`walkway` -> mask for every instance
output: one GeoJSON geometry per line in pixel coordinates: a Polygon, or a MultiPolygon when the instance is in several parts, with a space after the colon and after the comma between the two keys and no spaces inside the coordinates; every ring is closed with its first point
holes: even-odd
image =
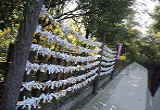
{"type": "Polygon", "coordinates": [[[147,90],[148,92],[147,83],[147,70],[138,64],[136,63],[134,63],[130,65],[124,70],[113,80],[103,89],[100,90],[96,96],[91,99],[88,103],[83,106],[78,107],[76,110],[146,110],[147,107],[149,109],[147,110],[151,110],[149,104],[146,102],[149,102],[150,98],[148,98],[147,90]]]}

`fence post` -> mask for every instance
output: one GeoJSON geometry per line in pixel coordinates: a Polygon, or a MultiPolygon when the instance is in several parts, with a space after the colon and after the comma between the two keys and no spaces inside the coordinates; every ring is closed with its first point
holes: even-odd
{"type": "Polygon", "coordinates": [[[104,48],[103,50],[104,46],[105,36],[107,34],[104,34],[102,40],[103,41],[101,47],[100,46],[101,50],[99,53],[101,57],[98,59],[100,62],[98,66],[97,76],[94,81],[93,84],[93,89],[92,94],[96,94],[97,92],[99,81],[101,69],[101,65],[103,53],[104,48]]]}

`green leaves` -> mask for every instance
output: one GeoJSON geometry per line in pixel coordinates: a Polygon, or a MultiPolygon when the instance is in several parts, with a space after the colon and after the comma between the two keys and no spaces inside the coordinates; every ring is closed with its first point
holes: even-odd
{"type": "MultiPolygon", "coordinates": [[[[90,32],[90,33],[95,35],[96,36],[100,39],[101,39],[103,33],[106,32],[107,34],[106,39],[107,37],[106,42],[114,42],[115,38],[115,37],[120,36],[118,32],[121,30],[124,32],[127,29],[124,29],[121,25],[121,27],[118,25],[122,24],[124,19],[127,18],[129,13],[131,13],[131,11],[130,7],[133,3],[134,0],[90,0],[89,2],[90,6],[88,10],[88,12],[90,12],[92,13],[87,16],[85,16],[83,17],[84,21],[83,21],[86,26],[90,32]]],[[[81,2],[81,4],[85,4],[87,2],[84,0],[80,0],[81,2]]]]}

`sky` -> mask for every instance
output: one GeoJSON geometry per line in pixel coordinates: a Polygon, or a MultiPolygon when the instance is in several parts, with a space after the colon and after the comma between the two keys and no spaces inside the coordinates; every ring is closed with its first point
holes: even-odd
{"type": "Polygon", "coordinates": [[[142,33],[143,35],[147,34],[148,28],[146,27],[149,27],[153,22],[153,20],[149,14],[150,13],[152,13],[153,12],[155,7],[158,3],[158,1],[154,0],[136,0],[136,1],[133,7],[134,7],[134,9],[137,13],[136,12],[135,18],[134,20],[140,24],[135,27],[135,28],[139,29],[142,33]]]}

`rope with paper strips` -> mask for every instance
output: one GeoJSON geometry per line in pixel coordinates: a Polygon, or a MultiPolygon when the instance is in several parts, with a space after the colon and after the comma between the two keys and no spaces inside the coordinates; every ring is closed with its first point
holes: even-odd
{"type": "MultiPolygon", "coordinates": [[[[68,36],[71,34],[73,34],[75,38],[89,46],[89,47],[81,45],[74,44],[63,37],[53,32],[49,31],[42,26],[40,23],[37,27],[35,35],[36,37],[36,35],[45,40],[46,45],[40,42],[33,43],[30,50],[35,55],[37,55],[33,57],[42,57],[47,58],[58,59],[62,60],[67,63],[66,65],[49,63],[45,63],[44,59],[42,62],[36,59],[37,60],[32,61],[28,60],[26,66],[26,76],[34,74],[45,74],[54,77],[57,75],[66,75],[67,77],[63,79],[49,79],[45,81],[34,80],[24,81],[20,90],[22,93],[26,92],[31,94],[28,96],[24,95],[22,99],[17,102],[17,109],[19,108],[31,110],[33,108],[40,108],[42,103],[49,103],[53,101],[62,97],[64,97],[69,93],[73,93],[78,90],[83,88],[93,81],[96,77],[107,75],[111,73],[114,69],[115,59],[116,53],[117,52],[112,50],[105,45],[103,52],[104,56],[102,56],[102,58],[103,62],[100,63],[99,59],[101,56],[99,52],[103,50],[100,48],[102,44],[101,42],[94,41],[91,39],[87,39],[82,35],[78,32],[75,32],[70,26],[58,23],[59,22],[54,22],[54,23],[59,25],[62,29],[63,36],[68,36]],[[33,97],[31,91],[36,90],[40,91],[40,94],[33,97]],[[55,45],[62,48],[62,51],[51,48],[54,44],[55,45]],[[99,64],[102,65],[100,74],[97,74],[99,64]],[[47,94],[46,91],[50,91],[47,94]],[[74,74],[78,72],[79,74],[74,74]],[[68,63],[70,64],[72,65],[68,65],[68,63]],[[77,55],[74,54],[79,54],[77,55]]],[[[42,11],[41,16],[43,15],[47,16],[50,20],[54,20],[51,15],[47,12],[45,8],[43,7],[42,11]]]]}

